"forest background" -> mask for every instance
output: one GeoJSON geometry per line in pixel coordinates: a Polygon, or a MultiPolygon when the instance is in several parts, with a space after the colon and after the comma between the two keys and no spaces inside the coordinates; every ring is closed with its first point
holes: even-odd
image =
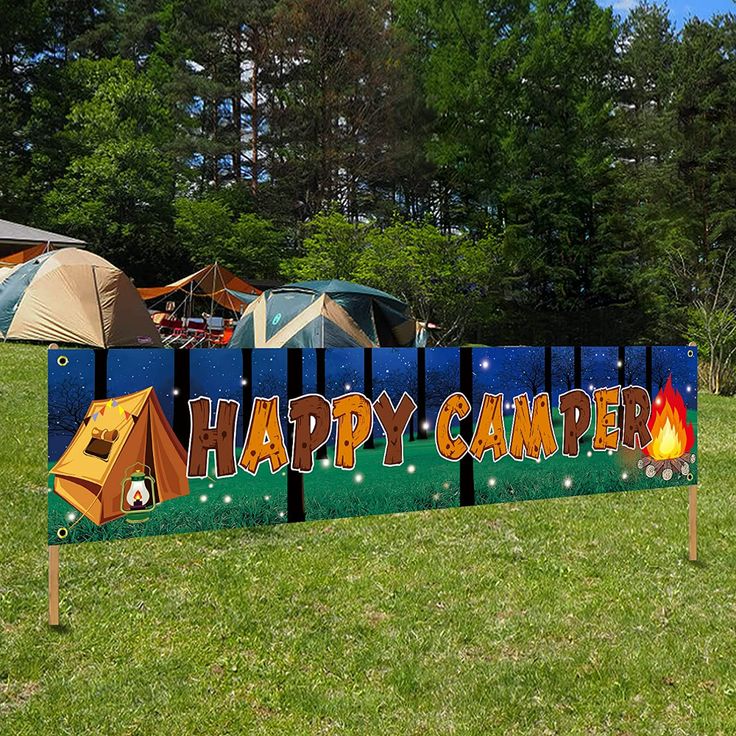
{"type": "Polygon", "coordinates": [[[1,4],[0,63],[0,217],[78,235],[134,278],[138,286],[163,283],[215,259],[245,278],[263,283],[336,278],[359,281],[395,293],[409,302],[418,318],[440,325],[433,338],[442,343],[615,344],[697,340],[707,388],[715,393],[736,391],[736,19],[731,13],[674,25],[666,6],[641,2],[621,18],[590,0],[227,0],[20,0],[1,4]]]}

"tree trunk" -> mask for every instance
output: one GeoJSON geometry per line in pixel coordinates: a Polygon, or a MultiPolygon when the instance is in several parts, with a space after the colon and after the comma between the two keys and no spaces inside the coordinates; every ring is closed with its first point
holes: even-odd
{"type": "Polygon", "coordinates": [[[108,354],[107,350],[100,350],[98,349],[94,351],[94,400],[107,399],[107,389],[108,379],[107,372],[108,354]]]}
{"type": "Polygon", "coordinates": [[[190,351],[185,349],[178,349],[173,351],[174,355],[174,385],[175,389],[173,419],[173,430],[184,448],[188,447],[189,440],[189,412],[188,403],[190,392],[190,351]]]}
{"type": "MultiPolygon", "coordinates": [[[[302,473],[289,467],[287,471],[287,518],[289,522],[305,521],[304,480],[302,473]]],[[[288,348],[287,353],[287,393],[289,399],[298,398],[303,392],[303,371],[302,350],[298,348],[288,348]]],[[[288,432],[288,445],[291,446],[293,439],[293,424],[289,421],[288,432]]]]}
{"type": "Polygon", "coordinates": [[[259,48],[260,42],[257,29],[253,29],[251,35],[252,62],[251,83],[251,186],[253,197],[257,196],[259,172],[259,153],[258,149],[259,141],[259,106],[258,102],[259,86],[259,48]]]}
{"type": "Polygon", "coordinates": [[[233,177],[236,182],[240,182],[242,178],[242,162],[241,157],[242,135],[242,93],[241,89],[242,75],[242,30],[239,22],[236,28],[234,41],[235,49],[235,70],[236,78],[234,81],[234,94],[232,99],[233,111],[233,120],[236,140],[232,155],[233,177]]]}
{"type": "MultiPolygon", "coordinates": [[[[326,396],[326,352],[324,348],[318,348],[315,350],[316,360],[316,393],[322,396],[326,396]]],[[[319,461],[328,458],[327,443],[318,448],[316,456],[319,461]]]]}
{"type": "MultiPolygon", "coordinates": [[[[471,454],[467,453],[459,462],[459,478],[460,506],[474,505],[475,501],[474,476],[474,461],[471,454]]],[[[473,387],[472,348],[459,348],[459,370],[460,390],[472,403],[473,387]]],[[[460,420],[460,434],[469,446],[472,440],[474,419],[472,409],[466,418],[460,420]]]]}

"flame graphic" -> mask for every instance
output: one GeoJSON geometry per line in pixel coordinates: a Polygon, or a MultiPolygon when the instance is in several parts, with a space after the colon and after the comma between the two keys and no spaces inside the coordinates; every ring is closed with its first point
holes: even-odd
{"type": "Polygon", "coordinates": [[[134,501],[138,501],[142,500],[142,495],[140,491],[138,489],[134,494],[133,499],[134,497],[134,501]]]}
{"type": "Polygon", "coordinates": [[[643,450],[644,454],[657,461],[677,458],[689,451],[694,443],[694,431],[691,423],[687,422],[686,408],[682,395],[672,385],[671,373],[664,388],[660,391],[653,403],[650,417],[648,423],[648,427],[652,435],[652,440],[643,450]]]}

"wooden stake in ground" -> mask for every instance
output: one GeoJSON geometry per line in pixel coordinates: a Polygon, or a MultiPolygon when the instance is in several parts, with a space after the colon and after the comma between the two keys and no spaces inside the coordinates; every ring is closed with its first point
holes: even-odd
{"type": "Polygon", "coordinates": [[[60,547],[58,545],[48,546],[49,558],[49,576],[48,580],[49,590],[49,626],[59,626],[59,551],[60,547]]]}
{"type": "Polygon", "coordinates": [[[688,505],[689,517],[689,561],[697,561],[698,558],[697,553],[697,486],[693,485],[689,487],[689,501],[688,505]]]}
{"type": "MultiPolygon", "coordinates": [[[[689,515],[689,561],[697,561],[697,486],[693,485],[689,487],[688,509],[689,515]]],[[[691,341],[688,346],[695,349],[696,343],[691,341]]],[[[694,350],[689,352],[694,354],[694,350]]],[[[694,461],[694,455],[691,460],[694,461]]]]}

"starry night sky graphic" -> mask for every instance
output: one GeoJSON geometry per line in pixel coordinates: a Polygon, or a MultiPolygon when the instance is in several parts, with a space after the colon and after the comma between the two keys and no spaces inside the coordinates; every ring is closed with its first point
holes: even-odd
{"type": "MultiPolygon", "coordinates": [[[[513,396],[544,390],[544,348],[538,347],[473,348],[473,402],[478,407],[484,392],[504,394],[506,414],[513,410],[513,396]]],[[[49,352],[49,452],[51,461],[59,458],[74,433],[60,426],[59,415],[69,403],[70,393],[82,413],[92,400],[94,388],[94,354],[90,349],[49,352]],[[67,362],[60,366],[58,358],[63,355],[67,362]]],[[[173,419],[174,392],[173,351],[164,349],[115,349],[108,352],[107,397],[116,397],[153,386],[169,422],[173,419]]],[[[243,392],[242,356],[239,350],[195,349],[190,351],[190,397],[209,396],[213,401],[213,411],[219,398],[241,401],[243,392]]],[[[395,405],[405,390],[416,398],[417,350],[402,348],[385,348],[373,350],[373,399],[386,389],[395,405]]],[[[672,373],[674,386],[681,393],[689,410],[697,407],[696,362],[682,346],[654,347],[652,363],[653,391],[654,395],[672,373]]],[[[431,348],[426,350],[427,399],[427,421],[433,426],[441,404],[449,394],[459,390],[459,350],[455,348],[431,348]]],[[[286,385],[286,349],[253,350],[252,396],[279,396],[282,424],[286,428],[288,405],[286,385]]],[[[353,391],[364,391],[363,350],[346,348],[326,350],[326,395],[328,399],[353,391]]],[[[581,353],[581,377],[583,390],[618,384],[618,349],[614,347],[583,347],[581,353]]],[[[553,405],[557,404],[559,395],[570,388],[574,350],[569,347],[554,347],[552,354],[553,405]]],[[[626,383],[645,384],[645,347],[627,347],[625,355],[626,383]]],[[[303,349],[303,394],[316,391],[316,350],[303,349]]],[[[242,446],[244,417],[239,416],[237,444],[242,446]]],[[[381,431],[376,422],[375,434],[380,437],[381,431]]]]}

